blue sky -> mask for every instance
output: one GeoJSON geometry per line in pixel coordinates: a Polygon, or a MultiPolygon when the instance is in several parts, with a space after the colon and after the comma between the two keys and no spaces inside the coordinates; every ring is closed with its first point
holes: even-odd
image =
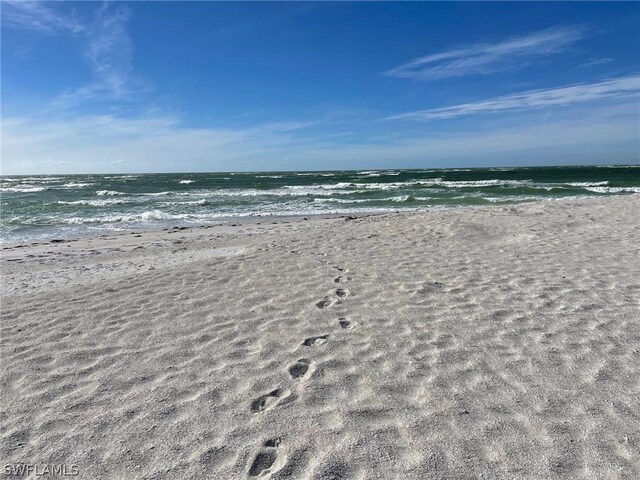
{"type": "Polygon", "coordinates": [[[299,170],[573,164],[639,163],[640,154],[640,2],[387,3],[239,2],[48,2],[2,1],[2,174],[65,173],[299,170]]]}

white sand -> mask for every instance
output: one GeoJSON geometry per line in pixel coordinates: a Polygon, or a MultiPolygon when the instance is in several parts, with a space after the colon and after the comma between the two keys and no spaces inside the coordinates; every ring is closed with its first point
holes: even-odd
{"type": "Polygon", "coordinates": [[[150,233],[3,249],[2,256],[2,464],[77,464],[81,478],[234,479],[247,477],[307,479],[640,478],[640,196],[626,196],[440,212],[270,223],[150,233]]]}

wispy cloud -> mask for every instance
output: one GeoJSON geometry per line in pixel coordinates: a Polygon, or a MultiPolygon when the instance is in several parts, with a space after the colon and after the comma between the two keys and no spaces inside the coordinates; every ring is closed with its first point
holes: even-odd
{"type": "Polygon", "coordinates": [[[470,115],[560,106],[606,99],[615,99],[640,95],[640,76],[628,76],[595,83],[566,86],[552,89],[529,91],[476,102],[468,103],[442,108],[415,111],[392,116],[386,119],[404,119],[423,120],[446,119],[470,115]]]}
{"type": "Polygon", "coordinates": [[[610,58],[606,57],[608,58],[594,58],[590,59],[586,62],[579,65],[580,68],[585,67],[590,67],[609,63],[613,61],[613,58],[610,58]]]}
{"type": "Polygon", "coordinates": [[[385,75],[416,80],[436,80],[473,75],[486,75],[494,73],[520,69],[537,58],[563,51],[586,35],[586,27],[579,26],[556,27],[495,43],[482,43],[429,55],[418,58],[384,72],[385,75]]]}
{"type": "Polygon", "coordinates": [[[73,12],[66,14],[59,12],[42,2],[15,0],[4,0],[2,3],[2,23],[7,27],[34,31],[49,34],[60,33],[79,34],[84,31],[84,27],[73,12]]]}
{"type": "Polygon", "coordinates": [[[235,168],[252,170],[260,159],[283,159],[286,150],[300,145],[295,133],[316,124],[313,122],[297,121],[265,123],[239,128],[218,128],[186,127],[178,117],[168,115],[136,118],[123,118],[111,115],[79,115],[72,118],[59,118],[55,119],[18,117],[4,118],[2,124],[2,137],[3,175],[23,171],[47,171],[106,172],[113,171],[114,165],[120,165],[122,169],[132,171],[171,171],[221,169],[228,169],[232,161],[235,168]]]}
{"type": "Polygon", "coordinates": [[[129,20],[129,11],[124,8],[113,8],[108,4],[104,4],[97,12],[94,22],[87,31],[86,36],[87,41],[85,54],[90,63],[93,72],[99,84],[107,90],[117,95],[123,94],[126,89],[126,83],[132,69],[132,47],[127,28],[127,24],[129,20]]]}
{"type": "Polygon", "coordinates": [[[101,95],[119,98],[129,92],[129,82],[132,70],[132,44],[127,28],[129,17],[129,9],[109,3],[102,3],[90,17],[79,15],[75,9],[66,8],[66,4],[56,5],[50,2],[10,1],[3,1],[2,22],[4,27],[30,31],[51,35],[65,35],[81,43],[83,54],[95,79],[92,84],[64,92],[55,99],[53,103],[56,107],[73,106],[101,95]]]}

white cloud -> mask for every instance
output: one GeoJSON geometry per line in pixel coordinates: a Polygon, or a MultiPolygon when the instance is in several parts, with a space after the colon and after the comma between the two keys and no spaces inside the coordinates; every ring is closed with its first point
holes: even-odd
{"type": "Polygon", "coordinates": [[[383,73],[389,76],[419,80],[436,80],[473,75],[483,75],[519,69],[526,65],[536,58],[560,52],[587,35],[584,26],[569,26],[552,28],[495,43],[482,43],[429,55],[418,58],[389,70],[383,73]]]}
{"type": "Polygon", "coordinates": [[[2,23],[5,28],[25,30],[51,35],[55,34],[68,36],[81,44],[83,53],[94,77],[92,84],[64,92],[53,100],[52,106],[56,108],[72,107],[99,96],[119,98],[130,92],[129,82],[132,70],[132,44],[127,28],[129,13],[128,9],[105,2],[95,10],[91,18],[79,16],[74,9],[65,8],[65,3],[55,8],[44,2],[16,1],[3,1],[2,23]]]}
{"type": "Polygon", "coordinates": [[[628,76],[595,83],[574,85],[544,90],[538,90],[497,97],[491,99],[441,108],[415,111],[392,116],[387,119],[405,119],[424,120],[445,119],[478,114],[535,109],[536,108],[563,106],[605,99],[613,99],[636,96],[640,95],[640,76],[628,76]]]}
{"type": "Polygon", "coordinates": [[[590,59],[586,62],[579,65],[577,66],[580,68],[591,67],[599,65],[601,65],[609,63],[613,61],[613,58],[606,57],[604,58],[592,58],[590,59]]]}
{"type": "Polygon", "coordinates": [[[632,105],[611,108],[601,107],[578,112],[573,116],[551,122],[530,121],[498,130],[480,125],[465,131],[455,130],[436,134],[425,129],[408,133],[405,129],[385,137],[364,132],[350,137],[335,137],[335,131],[306,131],[307,122],[272,123],[243,128],[197,128],[184,125],[176,117],[155,117],[136,119],[125,119],[112,116],[89,116],[64,119],[5,118],[2,125],[2,174],[211,171],[243,171],[269,168],[284,170],[402,167],[407,168],[495,163],[516,164],[524,158],[559,163],[576,158],[583,163],[597,161],[637,162],[640,119],[632,105]]]}
{"type": "Polygon", "coordinates": [[[58,12],[42,2],[17,0],[4,0],[2,3],[2,23],[7,27],[34,31],[49,34],[60,33],[79,34],[84,30],[84,26],[79,21],[76,17],[75,13],[65,14],[58,12]]]}
{"type": "Polygon", "coordinates": [[[127,29],[127,23],[129,19],[129,11],[123,8],[112,9],[107,3],[97,11],[95,20],[86,34],[87,41],[85,54],[90,63],[93,72],[99,85],[108,91],[116,95],[122,95],[126,90],[126,84],[132,69],[132,50],[131,41],[127,29]]]}
{"type": "Polygon", "coordinates": [[[128,119],[107,115],[94,115],[68,119],[4,118],[2,124],[2,165],[4,175],[25,172],[110,172],[116,165],[119,170],[143,172],[163,171],[251,169],[250,165],[264,157],[276,158],[282,149],[295,146],[297,142],[293,133],[315,124],[310,122],[287,122],[269,123],[243,128],[198,128],[185,126],[175,117],[166,116],[132,119],[128,119]]]}

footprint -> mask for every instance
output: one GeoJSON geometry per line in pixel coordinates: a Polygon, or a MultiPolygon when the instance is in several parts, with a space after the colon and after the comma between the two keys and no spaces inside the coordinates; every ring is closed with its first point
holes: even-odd
{"type": "Polygon", "coordinates": [[[264,446],[267,447],[272,447],[274,448],[279,446],[281,442],[281,438],[272,438],[274,439],[270,439],[264,442],[264,446]]]}
{"type": "MultiPolygon", "coordinates": [[[[264,442],[263,447],[264,447],[255,457],[249,469],[249,475],[255,477],[265,473],[274,473],[280,469],[281,467],[274,466],[278,457],[278,453],[277,449],[281,442],[281,438],[274,438],[264,442]]],[[[279,462],[281,466],[283,462],[279,462]]]]}
{"type": "Polygon", "coordinates": [[[324,299],[316,303],[317,308],[322,309],[328,308],[329,307],[336,303],[335,300],[331,300],[327,297],[324,297],[324,299]]]}
{"type": "Polygon", "coordinates": [[[346,329],[352,329],[354,325],[349,321],[344,318],[339,318],[338,320],[341,327],[341,328],[346,329]]]}
{"type": "Polygon", "coordinates": [[[275,462],[277,458],[277,451],[273,450],[265,450],[257,454],[251,466],[249,471],[249,475],[254,477],[259,475],[266,470],[268,470],[275,462]]]}
{"type": "Polygon", "coordinates": [[[309,371],[312,361],[306,358],[301,358],[294,364],[289,367],[289,373],[292,378],[300,378],[306,375],[309,371]]]}
{"type": "Polygon", "coordinates": [[[351,280],[352,277],[350,276],[346,276],[340,275],[334,279],[334,283],[340,283],[351,280]]]}
{"type": "Polygon", "coordinates": [[[339,298],[346,298],[348,295],[349,297],[350,292],[348,289],[337,289],[336,288],[335,293],[339,298]]]}
{"type": "Polygon", "coordinates": [[[283,403],[287,403],[293,400],[290,396],[290,392],[287,390],[278,388],[269,393],[258,398],[254,400],[251,404],[251,411],[255,413],[270,409],[278,405],[283,403]]]}
{"type": "Polygon", "coordinates": [[[303,345],[311,347],[312,346],[318,346],[324,344],[327,340],[329,336],[328,334],[326,335],[316,336],[310,337],[304,340],[303,345]]]}
{"type": "MultiPolygon", "coordinates": [[[[332,292],[338,297],[339,300],[333,300],[326,296],[321,300],[316,303],[316,306],[320,309],[324,309],[329,307],[333,305],[341,299],[345,298],[350,295],[350,291],[347,289],[337,289],[332,292]]],[[[340,278],[342,277],[337,277],[340,278]]]]}

